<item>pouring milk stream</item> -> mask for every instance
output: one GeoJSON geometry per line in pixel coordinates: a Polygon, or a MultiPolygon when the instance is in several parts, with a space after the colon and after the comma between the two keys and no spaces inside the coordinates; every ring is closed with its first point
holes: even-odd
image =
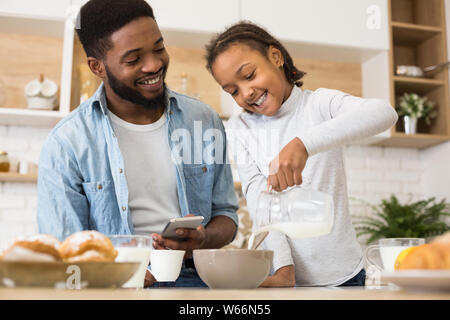
{"type": "Polygon", "coordinates": [[[248,249],[256,249],[265,237],[269,231],[281,232],[293,239],[300,239],[325,235],[331,232],[334,220],[334,209],[333,198],[327,194],[319,191],[296,186],[283,192],[267,191],[261,192],[258,199],[255,223],[256,228],[253,232],[249,240],[248,249]]]}

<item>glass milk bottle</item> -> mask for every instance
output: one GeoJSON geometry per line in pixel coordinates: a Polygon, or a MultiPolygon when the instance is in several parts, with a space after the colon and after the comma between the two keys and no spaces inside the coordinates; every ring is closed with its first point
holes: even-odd
{"type": "Polygon", "coordinates": [[[316,190],[296,186],[283,192],[269,191],[264,191],[259,195],[255,220],[255,225],[256,229],[253,233],[249,241],[249,249],[253,245],[256,236],[260,233],[265,233],[269,231],[276,231],[284,233],[289,237],[293,239],[300,239],[325,235],[330,233],[334,222],[334,204],[332,196],[316,190]]]}

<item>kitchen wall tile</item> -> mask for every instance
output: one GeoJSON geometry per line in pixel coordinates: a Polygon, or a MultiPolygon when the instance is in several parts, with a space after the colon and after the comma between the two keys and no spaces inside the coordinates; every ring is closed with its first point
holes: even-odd
{"type": "Polygon", "coordinates": [[[25,207],[25,197],[20,195],[0,194],[0,210],[7,209],[24,209],[25,207]]]}
{"type": "Polygon", "coordinates": [[[424,193],[423,186],[420,184],[414,184],[406,183],[402,183],[401,190],[402,193],[406,194],[410,193],[419,195],[423,195],[424,193]]]}
{"type": "Polygon", "coordinates": [[[344,148],[344,152],[346,156],[350,157],[371,158],[379,158],[383,156],[383,148],[379,147],[375,147],[360,145],[355,145],[351,144],[353,145],[348,145],[344,148]]]}
{"type": "Polygon", "coordinates": [[[37,196],[37,188],[36,184],[32,183],[21,183],[9,182],[2,183],[4,184],[2,193],[10,195],[11,194],[19,194],[25,196],[37,196]]]}
{"type": "Polygon", "coordinates": [[[423,165],[421,161],[417,159],[417,160],[402,159],[400,160],[401,164],[401,169],[409,170],[418,171],[422,172],[424,168],[423,169],[423,165]]]}
{"type": "Polygon", "coordinates": [[[351,168],[347,169],[347,176],[348,180],[353,181],[351,180],[358,181],[382,181],[383,179],[383,173],[384,172],[380,171],[365,169],[356,169],[351,168]]]}
{"type": "Polygon", "coordinates": [[[400,160],[396,159],[389,159],[383,158],[385,159],[376,158],[366,159],[368,169],[382,169],[382,170],[399,169],[400,167],[400,160]]]}
{"type": "Polygon", "coordinates": [[[400,192],[400,185],[401,184],[392,182],[388,183],[384,182],[367,182],[366,185],[366,189],[367,193],[371,194],[372,193],[386,193],[386,192],[395,194],[400,192]]]}
{"type": "Polygon", "coordinates": [[[36,218],[36,214],[35,210],[24,209],[18,208],[20,209],[5,209],[1,210],[1,218],[2,222],[8,222],[25,223],[23,224],[30,223],[34,223],[37,221],[36,218]]]}
{"type": "Polygon", "coordinates": [[[347,186],[349,195],[350,194],[358,194],[365,193],[366,191],[365,184],[364,182],[356,181],[348,181],[347,186]]]}
{"type": "Polygon", "coordinates": [[[8,129],[8,136],[12,138],[18,139],[29,140],[31,139],[36,140],[45,140],[48,134],[51,130],[50,128],[30,127],[13,126],[9,126],[8,129]]]}
{"type": "Polygon", "coordinates": [[[0,125],[0,138],[8,136],[7,135],[8,127],[3,125],[4,126],[0,125]]]}
{"type": "Polygon", "coordinates": [[[419,151],[418,149],[396,148],[391,148],[387,147],[384,151],[384,158],[397,159],[419,160],[419,151]]]}
{"type": "Polygon", "coordinates": [[[33,221],[32,222],[25,224],[23,228],[23,232],[25,236],[29,236],[34,235],[39,233],[38,226],[37,222],[33,221]]]}
{"type": "Polygon", "coordinates": [[[420,182],[421,174],[420,172],[413,172],[409,170],[407,171],[402,170],[394,171],[396,170],[392,170],[384,172],[384,178],[386,181],[395,182],[393,181],[405,182],[418,183],[420,182]]]}
{"type": "Polygon", "coordinates": [[[21,139],[9,136],[3,136],[5,137],[0,137],[0,149],[8,152],[9,155],[16,155],[25,151],[23,150],[28,150],[29,146],[29,145],[26,139],[21,139]]]}
{"type": "Polygon", "coordinates": [[[354,169],[363,169],[367,168],[366,159],[363,157],[349,157],[345,158],[345,166],[348,171],[349,168],[354,169]]]}
{"type": "Polygon", "coordinates": [[[25,206],[28,210],[32,210],[34,213],[37,208],[37,200],[38,200],[37,196],[27,196],[25,199],[25,206]]]}

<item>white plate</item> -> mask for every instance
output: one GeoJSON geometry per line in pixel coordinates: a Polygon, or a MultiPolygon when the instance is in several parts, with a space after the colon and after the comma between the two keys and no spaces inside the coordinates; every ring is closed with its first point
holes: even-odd
{"type": "Polygon", "coordinates": [[[381,272],[381,280],[385,282],[391,282],[400,287],[406,290],[413,291],[443,291],[450,292],[450,270],[400,270],[402,271],[386,272],[381,272]]]}

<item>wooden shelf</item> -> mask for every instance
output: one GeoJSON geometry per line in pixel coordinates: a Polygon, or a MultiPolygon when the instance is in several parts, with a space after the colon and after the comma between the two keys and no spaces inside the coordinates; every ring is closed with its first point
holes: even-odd
{"type": "Polygon", "coordinates": [[[424,94],[446,84],[446,82],[442,80],[434,79],[423,78],[419,78],[400,76],[393,76],[393,79],[397,95],[403,94],[405,92],[414,92],[420,94],[424,94]]]}
{"type": "Polygon", "coordinates": [[[21,174],[13,172],[0,172],[0,182],[13,182],[32,183],[36,183],[37,181],[37,174],[21,174]]]}
{"type": "Polygon", "coordinates": [[[442,32],[442,28],[429,26],[411,24],[411,23],[396,22],[392,22],[392,32],[393,36],[394,44],[401,45],[414,46],[427,40],[434,36],[439,34],[442,32]]]}
{"type": "Polygon", "coordinates": [[[412,148],[422,149],[436,145],[449,140],[449,137],[445,135],[423,134],[422,133],[414,134],[408,134],[397,132],[393,132],[391,138],[387,139],[375,144],[375,145],[389,147],[412,148]]]}
{"type": "Polygon", "coordinates": [[[420,133],[411,135],[403,133],[403,126],[400,122],[391,129],[390,137],[375,144],[380,146],[423,149],[450,140],[450,106],[448,88],[448,70],[444,69],[434,74],[432,78],[420,78],[395,75],[395,70],[398,65],[412,65],[425,67],[448,61],[447,53],[444,0],[389,0],[389,20],[391,35],[391,45],[389,58],[390,70],[390,87],[391,105],[396,106],[397,98],[405,93],[416,93],[427,98],[435,103],[438,116],[432,120],[430,127],[425,125],[420,120],[417,128],[420,133]]]}
{"type": "Polygon", "coordinates": [[[443,31],[441,27],[424,25],[403,22],[397,21],[392,21],[390,26],[403,29],[407,29],[419,31],[430,32],[439,32],[443,31]]]}
{"type": "Polygon", "coordinates": [[[16,125],[21,126],[44,127],[52,127],[58,122],[66,115],[59,111],[38,110],[17,108],[0,108],[0,125],[16,125]]]}

